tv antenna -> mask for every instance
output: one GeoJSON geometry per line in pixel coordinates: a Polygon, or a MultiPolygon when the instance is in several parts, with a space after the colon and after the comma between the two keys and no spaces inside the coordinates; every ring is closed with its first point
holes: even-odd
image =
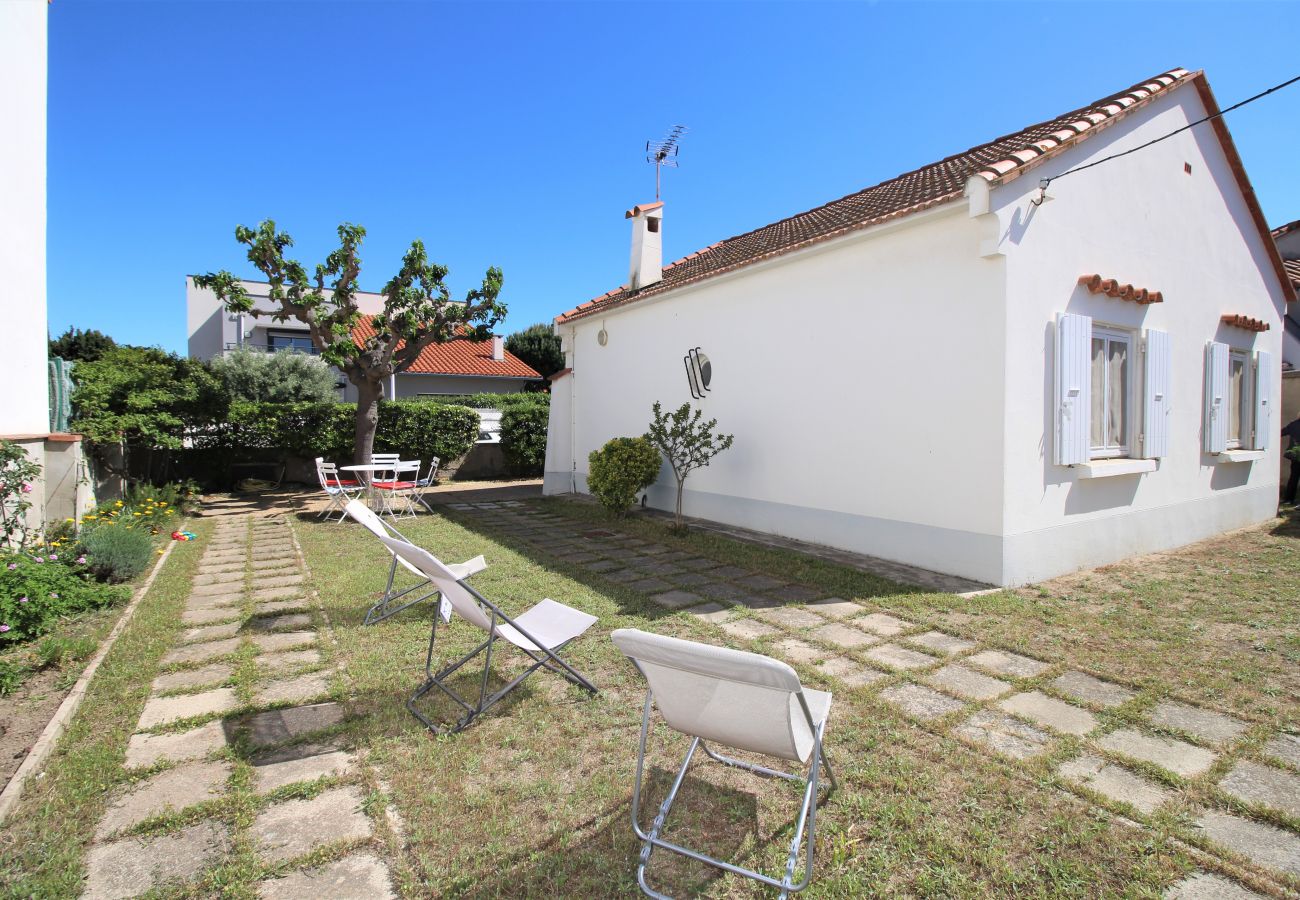
{"type": "Polygon", "coordinates": [[[676,159],[679,149],[679,140],[688,130],[686,126],[678,124],[672,127],[668,135],[660,141],[656,142],[646,141],[646,162],[654,163],[656,174],[656,201],[660,200],[661,186],[661,171],[663,166],[678,167],[676,159]]]}

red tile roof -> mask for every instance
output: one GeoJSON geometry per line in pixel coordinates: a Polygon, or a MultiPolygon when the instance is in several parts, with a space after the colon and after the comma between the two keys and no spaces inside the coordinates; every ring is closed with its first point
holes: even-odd
{"type": "Polygon", "coordinates": [[[1222,324],[1233,327],[1255,332],[1262,332],[1270,330],[1270,324],[1262,320],[1239,314],[1225,314],[1221,316],[1222,324]]]}
{"type": "Polygon", "coordinates": [[[1300,220],[1295,220],[1273,229],[1271,233],[1274,238],[1278,238],[1295,230],[1300,229],[1300,220]]]}
{"type": "Polygon", "coordinates": [[[1154,291],[1144,288],[1138,288],[1130,284],[1120,282],[1116,279],[1108,279],[1096,273],[1081,275],[1078,280],[1078,284],[1085,287],[1093,294],[1105,294],[1113,298],[1132,301],[1142,305],[1146,305],[1163,302],[1163,294],[1159,291],[1154,291]]]}
{"type": "MultiPolygon", "coordinates": [[[[431,374],[487,376],[540,379],[540,374],[506,349],[503,360],[497,361],[492,359],[492,344],[491,340],[475,342],[461,337],[444,343],[431,345],[422,350],[414,363],[403,373],[408,374],[431,374]]],[[[376,334],[371,317],[363,317],[353,331],[354,340],[359,344],[376,334]]]]}
{"type": "MultiPolygon", "coordinates": [[[[976,174],[994,183],[1012,180],[1037,163],[1056,154],[1177,87],[1194,82],[1209,113],[1218,109],[1202,73],[1175,69],[1089,105],[958,154],[807,211],[714,244],[665,266],[662,280],[634,292],[621,286],[556,317],[558,323],[578,319],[820,242],[963,197],[967,180],[976,174]]],[[[1268,239],[1269,232],[1221,118],[1212,122],[1262,234],[1268,239]]],[[[1274,267],[1285,282],[1280,258],[1274,258],[1274,267]]]]}
{"type": "Polygon", "coordinates": [[[1300,259],[1285,259],[1283,263],[1284,268],[1294,287],[1300,292],[1300,259]]]}

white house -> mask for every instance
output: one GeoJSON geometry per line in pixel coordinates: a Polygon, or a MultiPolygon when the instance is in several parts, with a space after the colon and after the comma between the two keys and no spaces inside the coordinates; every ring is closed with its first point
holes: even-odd
{"type": "MultiPolygon", "coordinates": [[[[1080,167],[1146,144],[1218,110],[1203,73],[1174,70],[1077,110],[701,250],[663,268],[658,257],[665,211],[660,203],[634,207],[630,282],[556,318],[570,367],[554,382],[544,488],[547,493],[586,492],[587,455],[612,437],[645,432],[652,402],[697,404],[736,440],[734,446],[687,480],[686,514],[879,556],[999,585],[1015,585],[1184,543],[1267,519],[1277,512],[1279,457],[1276,416],[1283,312],[1295,296],[1223,120],[1213,120],[1099,166],[1080,167]]],[[[669,509],[675,497],[666,474],[648,493],[649,505],[669,509]]]]}
{"type": "MultiPolygon", "coordinates": [[[[541,379],[540,374],[504,348],[504,341],[497,336],[490,341],[476,342],[460,339],[426,348],[408,370],[394,376],[386,387],[386,398],[393,399],[481,393],[514,393],[522,391],[529,382],[541,379]]],[[[277,322],[269,318],[225,312],[214,292],[197,286],[187,275],[186,288],[189,357],[208,360],[244,346],[269,352],[292,351],[315,353],[306,324],[297,321],[277,322]]],[[[277,308],[268,298],[269,286],[266,282],[241,281],[259,310],[270,310],[277,308]]],[[[369,316],[383,311],[384,295],[359,291],[356,295],[359,310],[369,316]]],[[[348,401],[356,400],[356,388],[340,374],[341,398],[348,401]]],[[[363,319],[354,332],[359,339],[372,335],[369,319],[363,319]]]]}
{"type": "MultiPolygon", "coordinates": [[[[1296,220],[1272,230],[1272,235],[1283,261],[1284,267],[1294,289],[1300,292],[1300,220],[1296,220]]],[[[1284,336],[1283,355],[1286,367],[1300,371],[1300,309],[1290,308],[1284,320],[1284,336]]],[[[1286,409],[1285,414],[1294,414],[1296,410],[1286,409]]]]}

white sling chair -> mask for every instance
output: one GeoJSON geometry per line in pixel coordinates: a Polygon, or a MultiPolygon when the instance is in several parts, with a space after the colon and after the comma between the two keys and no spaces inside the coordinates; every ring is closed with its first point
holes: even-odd
{"type": "Polygon", "coordinates": [[[786,663],[761,655],[628,629],[616,629],[610,636],[618,648],[632,660],[649,684],[643,715],[632,802],[633,831],[643,842],[637,874],[640,889],[649,897],[666,898],[647,884],[645,872],[654,848],[661,848],[779,888],[781,899],[805,889],[812,878],[818,775],[824,766],[833,791],[837,782],[823,751],[823,738],[833,695],[803,687],[796,672],[786,663]],[[660,834],[698,746],[711,758],[723,764],[807,784],[783,877],[779,880],[665,841],[660,834]],[[648,727],[654,703],[669,726],[693,739],[683,764],[649,831],[643,830],[638,819],[648,727]],[[705,741],[777,758],[808,767],[806,776],[791,774],[725,757],[713,751],[705,741]],[[803,877],[797,883],[794,876],[806,825],[808,837],[803,877]]]}
{"type": "Polygon", "coordinates": [[[519,616],[512,618],[468,584],[454,568],[445,565],[425,550],[398,539],[383,536],[382,543],[432,582],[458,615],[487,633],[487,638],[467,655],[433,672],[433,657],[438,617],[433,618],[426,660],[426,680],[407,702],[407,709],[435,734],[459,732],[503,698],[538,668],[546,668],[594,695],[599,692],[593,685],[557,655],[557,651],[581,635],[597,621],[596,617],[550,599],[544,599],[519,616]],[[488,685],[493,648],[498,638],[504,638],[530,658],[534,663],[502,688],[489,696],[488,685]],[[464,709],[465,713],[449,728],[439,727],[418,709],[415,702],[436,687],[464,709]],[[449,677],[480,653],[485,654],[477,702],[471,703],[454,691],[445,681],[449,677]]]}
{"type": "MultiPolygon", "coordinates": [[[[376,624],[424,600],[439,595],[436,585],[414,599],[395,605],[410,594],[430,588],[431,582],[424,574],[398,555],[388,550],[392,558],[385,589],[382,597],[367,609],[363,625],[376,624]],[[394,583],[399,565],[419,579],[418,583],[400,590],[395,590],[394,583]]],[[[353,499],[344,508],[346,514],[362,525],[378,538],[393,536],[403,541],[409,542],[396,528],[384,521],[360,500],[353,499]]],[[[448,567],[460,578],[465,578],[486,568],[486,563],[482,555],[460,564],[454,564],[448,567]]]]}

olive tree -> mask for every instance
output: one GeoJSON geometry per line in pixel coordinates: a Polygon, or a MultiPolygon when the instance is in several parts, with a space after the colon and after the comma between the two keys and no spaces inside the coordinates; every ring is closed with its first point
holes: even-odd
{"type": "Polygon", "coordinates": [[[295,320],[306,324],[313,344],[323,360],[338,368],[358,390],[354,458],[359,464],[370,461],[385,382],[394,374],[407,370],[426,347],[454,339],[487,340],[507,309],[498,299],[504,279],[500,268],[489,267],[479,287],[468,292],[464,302],[453,302],[444,281],[449,268],[429,262],[422,240],[413,241],[397,274],[383,287],[384,309],[372,318],[373,334],[363,340],[354,336],[354,329],[364,317],[356,301],[361,264],[359,251],[366,229],[346,222],[337,228],[340,244],[310,276],[303,264],[284,255],[293,242],[287,232],[277,231],[273,220],[265,220],[255,229],[238,225],[234,238],[248,247],[247,259],[268,279],[271,309],[258,309],[238,278],[226,270],[194,277],[196,285],[213,290],[226,310],[281,322],[295,320]]]}
{"type": "Polygon", "coordinates": [[[674,528],[678,530],[685,529],[682,514],[682,501],[685,481],[690,472],[697,468],[708,466],[713,457],[732,446],[734,435],[713,434],[717,424],[716,418],[703,422],[703,410],[693,410],[688,402],[675,411],[665,413],[657,400],[652,406],[653,420],[645,437],[659,450],[667,461],[676,479],[676,514],[674,528]]]}

